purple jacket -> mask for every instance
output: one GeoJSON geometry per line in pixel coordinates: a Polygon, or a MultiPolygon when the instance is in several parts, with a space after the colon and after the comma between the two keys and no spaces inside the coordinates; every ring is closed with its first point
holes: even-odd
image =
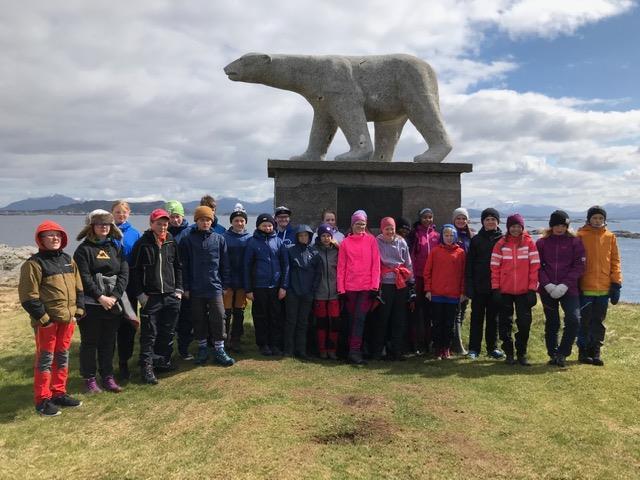
{"type": "Polygon", "coordinates": [[[541,265],[539,272],[539,292],[544,291],[544,287],[550,283],[567,285],[568,290],[566,295],[573,296],[579,296],[578,281],[585,269],[585,251],[582,242],[579,238],[566,235],[551,235],[537,240],[536,245],[539,253],[541,265]]]}

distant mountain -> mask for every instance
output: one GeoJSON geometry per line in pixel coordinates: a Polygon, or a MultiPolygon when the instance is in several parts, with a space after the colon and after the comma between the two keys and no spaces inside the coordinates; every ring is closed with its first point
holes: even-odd
{"type": "Polygon", "coordinates": [[[53,209],[66,205],[77,203],[78,201],[73,198],[63,195],[55,194],[45,197],[29,198],[11,203],[4,207],[0,208],[0,211],[21,211],[25,212],[38,210],[53,209]]]}
{"type": "MultiPolygon", "coordinates": [[[[506,217],[514,213],[519,213],[527,219],[547,219],[554,210],[559,208],[547,205],[538,205],[511,203],[504,203],[492,206],[498,210],[503,220],[506,221],[506,217]]],[[[608,218],[615,219],[636,219],[640,218],[640,205],[636,204],[629,205],[613,204],[606,204],[602,206],[607,212],[608,218]]],[[[573,221],[585,219],[588,206],[584,210],[580,211],[565,210],[573,221]]],[[[469,208],[469,212],[472,218],[479,218],[483,209],[469,208]]]]}
{"type": "MultiPolygon", "coordinates": [[[[225,197],[216,199],[217,207],[217,214],[227,214],[232,212],[236,204],[237,203],[241,203],[245,209],[250,214],[258,214],[268,212],[272,212],[274,207],[273,202],[273,198],[268,199],[261,202],[249,202],[233,197],[225,197]]],[[[184,202],[183,205],[186,211],[191,212],[199,205],[199,201],[193,201],[191,202],[184,202]]]]}

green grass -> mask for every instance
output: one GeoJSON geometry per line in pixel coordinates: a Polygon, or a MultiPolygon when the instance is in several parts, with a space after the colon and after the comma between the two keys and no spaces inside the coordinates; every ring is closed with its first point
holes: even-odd
{"type": "MultiPolygon", "coordinates": [[[[328,362],[309,363],[259,358],[248,337],[237,365],[227,369],[181,363],[179,372],[161,378],[158,387],[140,385],[136,376],[121,395],[106,393],[91,397],[80,394],[84,405],[51,419],[35,415],[32,403],[33,340],[26,316],[23,312],[3,313],[0,318],[0,477],[9,479],[140,478],[296,478],[488,478],[613,479],[640,478],[640,382],[637,369],[640,362],[640,306],[622,305],[610,309],[603,368],[577,364],[572,356],[568,370],[546,367],[541,310],[536,308],[530,346],[533,368],[512,367],[485,358],[472,362],[463,358],[441,362],[419,358],[399,363],[372,363],[363,368],[328,362]]],[[[76,333],[69,386],[71,394],[80,392],[76,333]]]]}

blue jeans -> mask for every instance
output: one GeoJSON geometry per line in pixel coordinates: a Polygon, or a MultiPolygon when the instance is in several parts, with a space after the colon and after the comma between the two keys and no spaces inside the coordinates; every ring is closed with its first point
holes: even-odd
{"type": "Polygon", "coordinates": [[[609,299],[608,295],[600,296],[588,296],[580,295],[580,301],[581,319],[577,342],[579,349],[595,348],[599,349],[603,345],[606,331],[604,323],[607,312],[609,299]]]}
{"type": "Polygon", "coordinates": [[[572,347],[578,332],[580,320],[580,304],[578,296],[573,296],[565,295],[559,299],[554,299],[548,295],[546,291],[542,291],[541,296],[545,318],[545,340],[548,356],[554,358],[557,354],[566,357],[570,356],[572,347]],[[560,327],[560,316],[559,309],[561,305],[564,315],[564,327],[562,337],[558,346],[558,335],[560,327]]]}

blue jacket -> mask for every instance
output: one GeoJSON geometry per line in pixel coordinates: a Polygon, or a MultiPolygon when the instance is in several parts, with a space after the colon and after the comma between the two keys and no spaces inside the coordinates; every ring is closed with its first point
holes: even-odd
{"type": "Polygon", "coordinates": [[[141,237],[141,233],[136,229],[127,221],[126,221],[121,224],[116,226],[121,230],[124,239],[120,240],[114,240],[117,246],[121,247],[126,260],[129,265],[131,265],[131,255],[135,242],[141,237]]]}
{"type": "Polygon", "coordinates": [[[296,229],[290,224],[288,224],[285,230],[281,232],[275,229],[276,236],[281,239],[286,247],[290,247],[294,245],[295,241],[296,241],[295,236],[296,229]]]}
{"type": "MultiPolygon", "coordinates": [[[[189,233],[189,224],[187,220],[183,218],[183,221],[181,225],[177,227],[173,226],[169,226],[168,230],[173,237],[175,242],[179,244],[182,239],[189,233]]],[[[197,225],[193,224],[190,228],[196,227],[197,229],[197,225]]]]}
{"type": "Polygon", "coordinates": [[[252,237],[248,240],[245,252],[243,273],[244,279],[244,288],[246,292],[251,292],[256,288],[280,288],[287,289],[289,282],[289,263],[287,250],[281,239],[277,237],[275,232],[268,235],[256,229],[252,237]]]}
{"type": "Polygon", "coordinates": [[[244,274],[244,256],[247,244],[252,235],[245,231],[242,233],[235,233],[231,227],[223,234],[226,241],[231,270],[229,287],[235,289],[243,288],[244,274]]]}
{"type": "Polygon", "coordinates": [[[212,229],[217,233],[222,235],[226,232],[225,228],[218,223],[218,217],[214,215],[214,220],[212,224],[212,229]]]}
{"type": "Polygon", "coordinates": [[[195,229],[188,229],[188,233],[180,243],[180,253],[183,269],[183,287],[185,291],[189,291],[192,297],[203,297],[210,298],[222,294],[224,288],[228,288],[230,281],[230,264],[228,256],[226,243],[224,237],[210,230],[202,231],[195,229]]]}
{"type": "Polygon", "coordinates": [[[305,225],[300,225],[296,232],[295,244],[288,249],[290,273],[289,291],[292,291],[296,295],[310,299],[314,298],[314,279],[315,273],[313,259],[318,253],[315,247],[310,243],[307,245],[299,243],[297,234],[301,232],[307,232],[309,235],[309,240],[311,240],[313,232],[310,228],[305,225]]]}

